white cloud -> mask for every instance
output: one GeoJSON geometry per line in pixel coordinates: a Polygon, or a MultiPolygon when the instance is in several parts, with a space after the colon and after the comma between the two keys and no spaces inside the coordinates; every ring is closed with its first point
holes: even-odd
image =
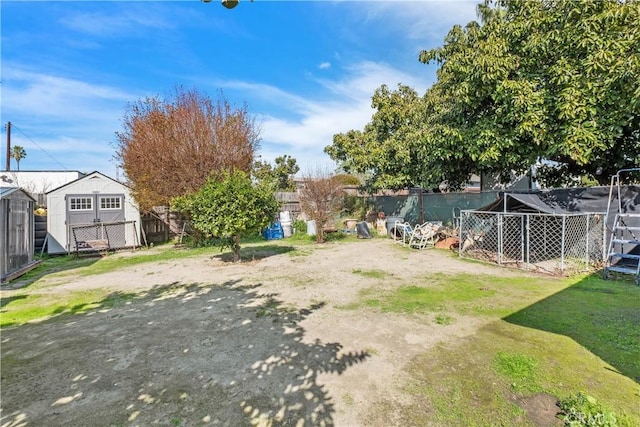
{"type": "Polygon", "coordinates": [[[36,72],[12,64],[3,71],[3,79],[9,83],[2,89],[2,114],[13,123],[12,144],[24,146],[28,156],[20,165],[25,169],[56,169],[63,168],[85,171],[101,170],[105,173],[110,173],[104,165],[109,164],[115,152],[112,145],[127,103],[134,95],[119,88],[36,72]]]}
{"type": "Polygon", "coordinates": [[[209,85],[216,88],[232,89],[249,93],[251,94],[252,99],[263,100],[271,102],[277,101],[279,105],[284,105],[291,109],[304,109],[308,107],[308,101],[304,98],[300,96],[283,90],[274,86],[263,83],[256,83],[237,80],[226,80],[218,79],[209,81],[209,85]]]}
{"type": "Polygon", "coordinates": [[[332,93],[344,97],[359,100],[368,99],[369,101],[375,90],[384,84],[393,89],[400,83],[414,88],[420,93],[424,92],[431,83],[426,79],[427,76],[414,75],[395,68],[387,64],[368,61],[364,61],[346,67],[347,74],[345,78],[337,81],[325,79],[316,80],[325,87],[332,93]]]}
{"type": "Polygon", "coordinates": [[[405,36],[417,40],[426,40],[434,36],[443,36],[455,24],[465,25],[469,22],[477,19],[476,9],[479,1],[471,0],[412,1],[394,0],[368,3],[368,17],[372,20],[384,20],[388,26],[396,26],[403,28],[405,36]]]}
{"type": "Polygon", "coordinates": [[[129,4],[127,8],[118,8],[115,13],[99,12],[77,12],[60,19],[60,22],[72,30],[83,33],[102,37],[135,33],[139,33],[148,29],[165,30],[173,26],[170,21],[164,18],[159,14],[149,12],[148,6],[139,7],[131,7],[129,4]]]}
{"type": "Polygon", "coordinates": [[[413,87],[420,92],[426,89],[428,82],[424,79],[407,74],[386,64],[369,62],[351,65],[340,80],[316,79],[316,83],[325,89],[317,99],[304,98],[269,85],[235,81],[218,83],[223,87],[238,89],[248,92],[247,98],[273,102],[277,101],[279,107],[285,106],[288,111],[277,116],[273,115],[266,115],[262,122],[262,147],[259,153],[265,161],[273,161],[276,157],[287,154],[297,159],[302,172],[335,165],[324,152],[324,148],[332,143],[334,134],[345,132],[352,129],[363,129],[365,124],[369,122],[374,111],[371,107],[371,98],[375,90],[384,83],[394,90],[399,82],[413,87]]]}
{"type": "Polygon", "coordinates": [[[90,83],[73,79],[35,72],[13,66],[6,67],[2,78],[12,83],[3,89],[3,102],[6,108],[15,113],[22,114],[30,114],[53,118],[78,117],[88,119],[96,117],[96,104],[115,104],[121,107],[132,94],[110,86],[90,83]]]}
{"type": "Polygon", "coordinates": [[[366,26],[371,27],[376,35],[385,35],[390,40],[398,40],[397,50],[409,55],[417,60],[418,52],[424,49],[429,49],[443,44],[445,36],[452,27],[457,24],[464,26],[470,21],[477,20],[476,9],[480,0],[444,0],[406,1],[402,0],[388,1],[368,1],[345,2],[344,9],[347,10],[352,20],[357,23],[350,32],[350,36],[356,39],[362,44],[369,43],[366,33],[360,32],[359,28],[366,26]]]}
{"type": "MultiPolygon", "coordinates": [[[[325,72],[307,76],[306,89],[296,82],[290,90],[258,81],[216,80],[209,75],[202,79],[202,84],[248,94],[240,98],[249,100],[252,106],[258,104],[263,112],[261,156],[268,161],[287,153],[296,158],[303,171],[331,162],[322,149],[332,143],[333,135],[353,129],[362,129],[374,112],[371,108],[371,96],[383,83],[393,90],[401,82],[423,93],[433,80],[431,73],[415,60],[419,49],[441,44],[444,36],[454,23],[465,24],[475,18],[475,1],[443,1],[387,2],[363,1],[356,4],[349,2],[338,5],[344,15],[358,16],[353,20],[347,18],[344,27],[352,30],[359,42],[352,47],[346,42],[342,43],[331,59],[317,64],[319,70],[331,69],[339,78],[327,78],[325,72]],[[368,24],[380,29],[386,38],[405,44],[396,48],[407,53],[407,65],[383,63],[370,53],[359,55],[358,47],[368,46],[368,34],[358,25],[364,18],[368,24]],[[349,58],[360,62],[344,65],[349,58]]],[[[94,75],[84,82],[77,69],[72,77],[63,77],[56,72],[36,72],[31,68],[11,64],[3,60],[2,115],[13,122],[41,147],[70,169],[104,171],[114,153],[112,145],[127,102],[144,97],[145,93],[132,93],[94,75]]],[[[248,30],[225,15],[195,13],[197,9],[163,8],[141,3],[137,7],[124,2],[102,13],[73,12],[59,21],[74,31],[96,37],[75,37],[74,48],[92,48],[104,38],[143,36],[158,38],[171,38],[174,26],[179,29],[182,21],[201,28],[216,28],[219,33],[232,32],[235,38],[249,38],[248,30]],[[170,14],[175,9],[178,15],[170,14]]],[[[25,137],[16,132],[14,143],[27,147],[28,157],[21,166],[31,169],[38,149],[25,137]]],[[[44,154],[37,168],[49,169],[58,167],[44,154]]]]}

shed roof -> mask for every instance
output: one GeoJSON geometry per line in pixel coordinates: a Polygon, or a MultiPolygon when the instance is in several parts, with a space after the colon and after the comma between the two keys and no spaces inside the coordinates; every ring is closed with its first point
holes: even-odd
{"type": "Polygon", "coordinates": [[[128,188],[129,187],[125,184],[112,178],[97,171],[96,171],[89,173],[75,180],[69,182],[54,189],[50,190],[45,194],[48,194],[57,191],[58,191],[63,188],[71,185],[79,181],[83,180],[90,179],[90,178],[98,175],[114,182],[128,188]]]}
{"type": "Polygon", "coordinates": [[[0,187],[0,198],[5,198],[16,192],[20,192],[27,197],[32,200],[35,201],[35,200],[29,193],[18,187],[0,187]]]}

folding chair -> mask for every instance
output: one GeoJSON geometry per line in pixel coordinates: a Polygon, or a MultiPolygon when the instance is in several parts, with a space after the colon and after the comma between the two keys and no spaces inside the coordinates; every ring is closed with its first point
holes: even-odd
{"type": "Polygon", "coordinates": [[[409,243],[408,242],[409,247],[420,249],[423,249],[428,246],[431,247],[435,246],[436,241],[438,233],[441,227],[441,224],[433,222],[426,222],[426,223],[416,226],[410,236],[409,243]]]}
{"type": "Polygon", "coordinates": [[[391,236],[395,242],[393,243],[398,243],[404,246],[410,242],[411,236],[414,230],[412,226],[408,222],[404,222],[396,221],[393,227],[390,231],[391,236]]]}

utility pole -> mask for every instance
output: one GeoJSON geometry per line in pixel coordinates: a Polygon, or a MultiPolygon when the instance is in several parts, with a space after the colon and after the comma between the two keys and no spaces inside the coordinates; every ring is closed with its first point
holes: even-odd
{"type": "Polygon", "coordinates": [[[11,122],[7,122],[6,128],[7,132],[6,156],[6,171],[10,171],[11,148],[11,122]]]}

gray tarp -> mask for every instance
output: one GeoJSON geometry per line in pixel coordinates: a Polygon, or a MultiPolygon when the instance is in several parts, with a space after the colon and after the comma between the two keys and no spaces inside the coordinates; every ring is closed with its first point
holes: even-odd
{"type": "MultiPolygon", "coordinates": [[[[505,199],[507,212],[523,212],[556,214],[577,213],[606,213],[609,202],[610,187],[582,187],[578,188],[570,188],[532,191],[528,192],[500,192],[498,199],[490,204],[477,210],[481,211],[505,211],[505,199]]],[[[620,188],[622,212],[633,213],[640,213],[640,186],[628,185],[620,188]]],[[[611,206],[611,212],[618,213],[618,197],[616,189],[614,188],[611,206]]]]}

